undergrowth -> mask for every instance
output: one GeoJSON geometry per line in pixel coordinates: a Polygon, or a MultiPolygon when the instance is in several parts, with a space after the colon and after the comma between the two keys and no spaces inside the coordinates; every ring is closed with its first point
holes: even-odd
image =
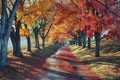
{"type": "Polygon", "coordinates": [[[120,80],[120,45],[115,43],[109,43],[105,44],[103,42],[100,50],[100,53],[101,57],[94,57],[95,55],[95,51],[94,44],[92,44],[92,48],[90,49],[80,47],[76,46],[70,46],[70,47],[74,53],[74,55],[76,55],[84,65],[87,65],[90,70],[94,72],[102,78],[104,79],[102,80],[120,80]]]}

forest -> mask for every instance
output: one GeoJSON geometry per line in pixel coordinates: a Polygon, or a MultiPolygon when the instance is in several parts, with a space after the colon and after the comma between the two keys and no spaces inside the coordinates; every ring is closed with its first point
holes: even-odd
{"type": "Polygon", "coordinates": [[[120,80],[120,25],[120,0],[1,0],[0,3],[0,80],[120,80]]]}

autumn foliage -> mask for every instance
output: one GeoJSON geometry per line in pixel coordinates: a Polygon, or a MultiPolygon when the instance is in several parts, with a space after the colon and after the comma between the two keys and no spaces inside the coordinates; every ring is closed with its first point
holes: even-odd
{"type": "Polygon", "coordinates": [[[20,30],[20,34],[21,38],[26,38],[30,36],[30,32],[29,28],[21,28],[20,30]]]}
{"type": "Polygon", "coordinates": [[[115,0],[109,0],[109,2],[106,2],[106,0],[100,0],[102,1],[98,0],[69,0],[69,1],[63,4],[62,2],[56,3],[56,14],[57,12],[56,17],[56,23],[57,25],[62,23],[62,24],[66,23],[66,26],[72,26],[70,25],[76,26],[72,29],[75,30],[73,29],[77,29],[79,28],[80,30],[85,32],[88,36],[89,37],[93,37],[95,32],[99,32],[101,35],[104,31],[109,30],[113,32],[116,27],[115,24],[114,26],[116,20],[118,19],[115,14],[113,14],[112,10],[116,9],[115,8],[115,0]],[[114,29],[112,28],[111,27],[111,26],[115,28],[114,29]]]}

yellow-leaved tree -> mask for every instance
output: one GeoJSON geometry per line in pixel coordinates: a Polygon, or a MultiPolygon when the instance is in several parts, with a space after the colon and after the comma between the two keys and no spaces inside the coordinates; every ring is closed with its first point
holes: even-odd
{"type": "Polygon", "coordinates": [[[15,16],[15,20],[13,21],[15,21],[13,25],[14,26],[11,33],[11,40],[13,44],[13,55],[18,56],[22,56],[20,42],[20,35],[22,38],[24,34],[24,39],[26,36],[27,42],[27,50],[30,51],[31,51],[31,47],[29,46],[31,46],[30,39],[30,31],[29,29],[33,27],[34,27],[36,21],[43,16],[48,16],[46,15],[48,11],[51,7],[51,6],[54,2],[54,0],[22,0],[19,5],[18,8],[18,10],[15,16]],[[21,29],[21,25],[25,25],[24,28],[26,29],[21,29]],[[14,34],[15,33],[17,34],[14,34]]]}
{"type": "Polygon", "coordinates": [[[53,27],[54,27],[50,33],[48,40],[50,39],[51,42],[57,41],[58,42],[63,42],[65,40],[69,40],[74,37],[73,33],[74,35],[77,29],[78,31],[79,27],[74,24],[77,23],[77,16],[76,15],[78,14],[78,10],[75,8],[77,7],[71,4],[71,0],[63,1],[65,0],[59,0],[56,4],[55,13],[56,11],[55,21],[53,27]],[[53,32],[55,34],[56,35],[52,36],[53,32]],[[53,38],[54,37],[56,38],[53,38]],[[53,40],[55,41],[52,41],[53,40]]]}
{"type": "MultiPolygon", "coordinates": [[[[34,18],[34,19],[32,22],[31,20],[30,23],[33,23],[32,26],[34,26],[32,28],[35,35],[35,48],[40,48],[39,39],[39,34],[40,32],[40,36],[42,40],[42,45],[44,49],[45,44],[45,40],[52,26],[53,21],[52,20],[52,19],[54,15],[54,2],[56,1],[52,0],[44,0],[42,1],[35,6],[39,8],[35,9],[36,13],[31,14],[30,16],[32,15],[35,17],[31,17],[29,18],[34,18]],[[39,6],[37,5],[41,5],[39,6]]],[[[29,24],[29,22],[29,21],[24,23],[26,23],[26,24],[30,25],[32,24],[29,24]]],[[[27,19],[26,17],[25,19],[27,19]]]]}

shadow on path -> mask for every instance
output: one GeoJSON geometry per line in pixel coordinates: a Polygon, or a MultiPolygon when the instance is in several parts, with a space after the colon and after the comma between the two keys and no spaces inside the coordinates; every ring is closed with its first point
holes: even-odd
{"type": "Polygon", "coordinates": [[[46,60],[46,66],[45,68],[46,74],[44,74],[42,78],[39,80],[87,80],[86,76],[82,75],[84,73],[79,74],[77,70],[78,66],[80,63],[77,58],[73,55],[71,50],[66,46],[65,46],[61,48],[56,52],[57,53],[53,55],[46,60]]]}
{"type": "MultiPolygon", "coordinates": [[[[80,76],[76,74],[68,73],[58,71],[49,69],[45,69],[47,73],[47,74],[46,78],[49,80],[86,80],[82,77],[84,76],[80,76]]],[[[42,80],[46,79],[44,78],[42,79],[40,80],[42,80]]]]}

